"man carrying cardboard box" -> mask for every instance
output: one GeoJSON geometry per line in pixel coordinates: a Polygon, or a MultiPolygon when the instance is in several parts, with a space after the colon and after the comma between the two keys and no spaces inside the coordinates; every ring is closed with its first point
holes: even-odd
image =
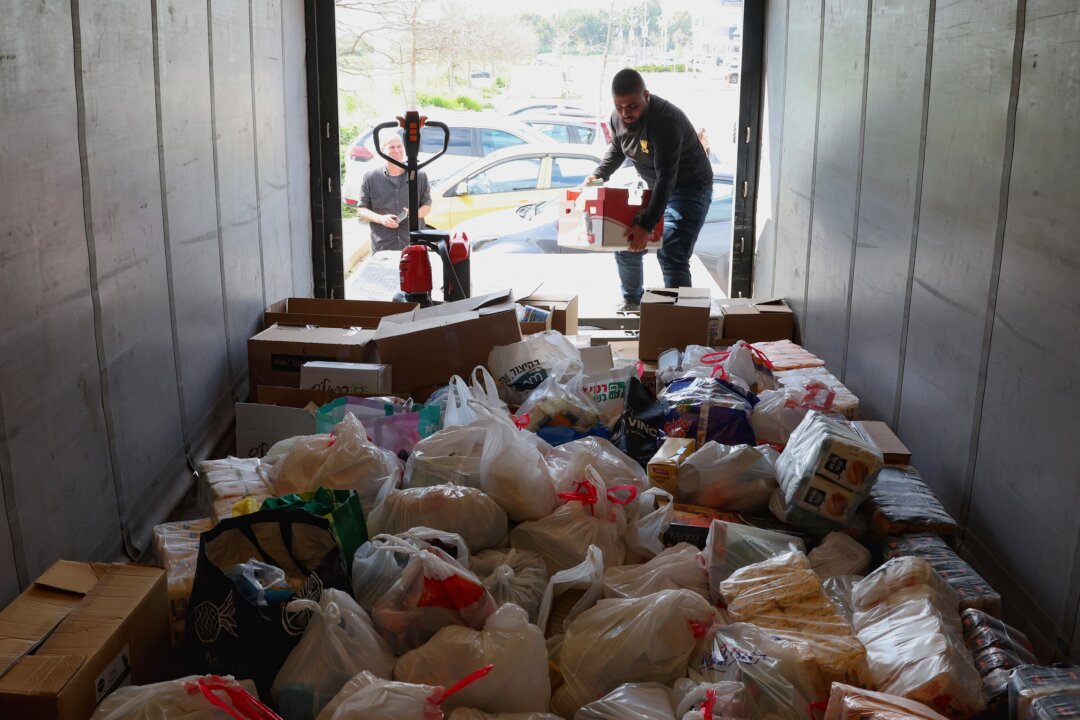
{"type": "Polygon", "coordinates": [[[643,260],[648,236],[662,216],[664,223],[663,243],[657,253],[667,288],[692,287],[689,264],[693,249],[711,203],[713,174],[711,165],[694,128],[683,111],[664,99],[650,94],[641,75],[628,67],[618,72],[611,83],[615,112],[611,115],[612,142],[603,160],[585,184],[605,180],[629,158],[652,192],[649,202],[638,214],[633,224],[626,232],[629,250],[615,252],[624,300],[623,311],[638,311],[643,293],[643,260]]]}

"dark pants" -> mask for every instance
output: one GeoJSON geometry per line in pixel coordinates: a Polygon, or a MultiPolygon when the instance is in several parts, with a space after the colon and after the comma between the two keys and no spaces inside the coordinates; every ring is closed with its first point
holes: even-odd
{"type": "MultiPolygon", "coordinates": [[[[664,279],[667,288],[691,287],[691,278],[689,264],[698,235],[702,227],[712,199],[712,190],[710,189],[674,191],[671,195],[664,213],[664,231],[662,244],[657,253],[664,279]]],[[[625,302],[639,303],[643,294],[643,264],[644,252],[618,251],[615,256],[625,302]]]]}

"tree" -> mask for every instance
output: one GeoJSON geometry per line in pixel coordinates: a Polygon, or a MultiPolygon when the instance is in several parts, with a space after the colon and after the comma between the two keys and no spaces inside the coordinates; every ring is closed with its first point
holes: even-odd
{"type": "Polygon", "coordinates": [[[680,11],[675,13],[670,22],[668,28],[668,46],[664,49],[669,51],[688,44],[692,36],[693,30],[693,16],[687,11],[680,11]]]}

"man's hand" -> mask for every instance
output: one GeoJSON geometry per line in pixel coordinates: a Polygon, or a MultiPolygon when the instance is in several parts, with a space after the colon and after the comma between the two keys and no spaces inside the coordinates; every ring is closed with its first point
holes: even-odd
{"type": "Polygon", "coordinates": [[[639,225],[634,224],[626,231],[624,235],[628,240],[628,251],[633,252],[642,252],[646,251],[646,244],[651,231],[639,225]]]}
{"type": "Polygon", "coordinates": [[[583,182],[583,186],[587,187],[591,185],[601,184],[603,181],[601,178],[595,175],[588,175],[583,182]]]}
{"type": "Polygon", "coordinates": [[[393,229],[398,228],[399,224],[398,220],[396,215],[390,214],[385,214],[380,217],[380,224],[388,228],[393,229]]]}

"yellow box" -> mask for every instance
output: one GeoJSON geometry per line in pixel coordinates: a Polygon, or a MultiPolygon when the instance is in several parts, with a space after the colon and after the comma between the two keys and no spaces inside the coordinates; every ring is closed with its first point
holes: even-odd
{"type": "Polygon", "coordinates": [[[678,468],[696,449],[695,441],[691,438],[667,438],[646,466],[650,485],[661,488],[671,494],[674,498],[678,499],[678,468]]]}

